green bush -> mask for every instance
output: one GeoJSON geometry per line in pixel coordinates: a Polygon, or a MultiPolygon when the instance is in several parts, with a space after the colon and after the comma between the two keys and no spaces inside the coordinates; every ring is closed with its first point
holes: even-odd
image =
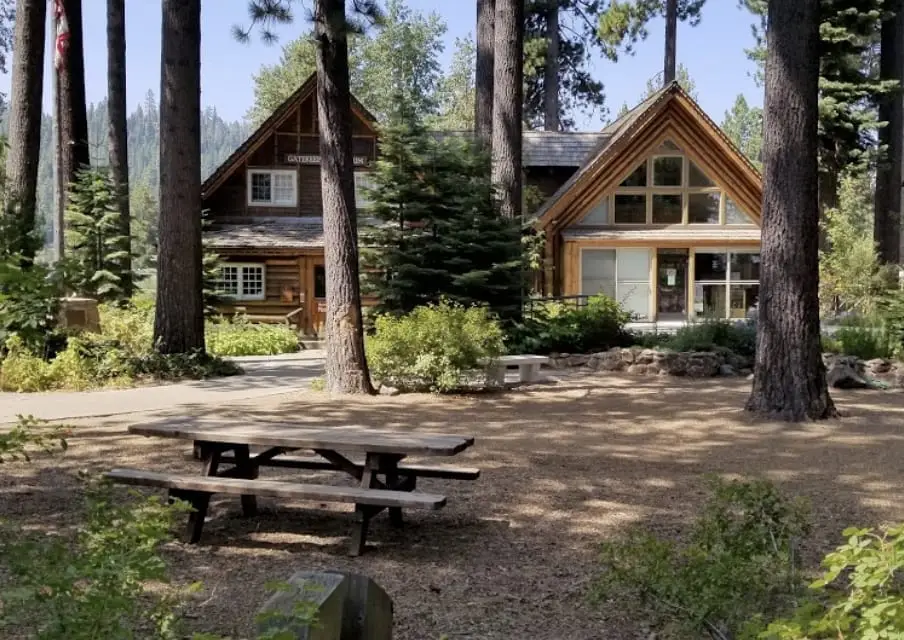
{"type": "Polygon", "coordinates": [[[209,321],[205,330],[207,348],[210,353],[223,356],[273,355],[298,351],[299,345],[297,332],[286,324],[256,324],[248,322],[243,316],[237,316],[228,321],[209,321]]]}
{"type": "Polygon", "coordinates": [[[874,327],[860,326],[844,326],[839,328],[832,337],[833,343],[838,352],[865,360],[880,358],[891,359],[899,348],[894,338],[885,326],[879,325],[874,327]]]}
{"type": "Polygon", "coordinates": [[[631,344],[631,337],[625,328],[631,316],[613,299],[601,295],[591,297],[583,307],[568,307],[561,303],[538,304],[519,322],[514,323],[507,331],[506,347],[509,353],[523,354],[574,353],[588,353],[631,344]]]}
{"type": "Polygon", "coordinates": [[[376,317],[374,333],[366,338],[366,349],[370,370],[375,379],[405,391],[429,390],[435,392],[446,392],[462,388],[467,373],[480,368],[484,362],[499,356],[503,351],[503,333],[498,323],[484,307],[465,307],[445,302],[419,307],[404,316],[380,315],[376,317]]]}
{"type": "Polygon", "coordinates": [[[725,321],[707,321],[682,327],[663,345],[675,351],[713,351],[728,350],[738,355],[751,358],[755,356],[756,346],[756,329],[754,323],[736,323],[725,321]]]}
{"type": "Polygon", "coordinates": [[[633,531],[621,540],[602,544],[601,557],[604,571],[595,584],[594,595],[597,599],[613,599],[620,603],[632,600],[642,605],[662,632],[659,637],[696,639],[709,634],[712,639],[741,638],[753,639],[764,627],[761,620],[790,611],[803,585],[797,566],[796,541],[810,530],[803,503],[785,497],[769,482],[761,480],[728,482],[713,478],[710,482],[711,496],[693,526],[686,543],[682,544],[659,538],[644,530],[633,531]]]}
{"type": "Polygon", "coordinates": [[[790,617],[773,621],[760,637],[766,640],[846,640],[898,639],[904,637],[904,524],[896,524],[879,530],[850,528],[842,533],[848,540],[826,556],[822,563],[825,570],[821,577],[810,585],[811,596],[804,601],[790,617]]]}

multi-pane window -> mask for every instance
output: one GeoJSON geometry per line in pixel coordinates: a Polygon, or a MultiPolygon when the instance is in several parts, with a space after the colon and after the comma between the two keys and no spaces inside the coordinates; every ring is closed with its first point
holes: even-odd
{"type": "Polygon", "coordinates": [[[374,185],[372,178],[368,172],[362,171],[355,171],[354,176],[355,200],[357,209],[364,210],[371,208],[372,204],[368,190],[372,189],[374,185]]]}
{"type": "Polygon", "coordinates": [[[249,204],[254,205],[279,206],[296,206],[296,192],[297,178],[295,170],[249,170],[248,175],[248,183],[249,204]]]}
{"type": "Polygon", "coordinates": [[[609,201],[608,217],[614,224],[641,225],[647,224],[662,225],[690,224],[723,225],[749,225],[754,223],[703,170],[681,151],[679,147],[670,141],[665,141],[652,155],[624,178],[609,201]]]}
{"type": "Polygon", "coordinates": [[[239,264],[229,263],[221,266],[217,288],[219,294],[238,300],[265,300],[265,267],[261,264],[239,264]]]}
{"type": "Polygon", "coordinates": [[[695,302],[697,315],[707,318],[721,319],[730,318],[738,319],[746,317],[757,304],[759,292],[760,262],[760,254],[754,251],[709,249],[696,251],[694,258],[695,302]]]}
{"type": "Polygon", "coordinates": [[[602,294],[616,300],[637,319],[648,318],[651,292],[650,281],[651,254],[649,249],[590,249],[586,248],[581,251],[581,293],[588,296],[602,294]]]}

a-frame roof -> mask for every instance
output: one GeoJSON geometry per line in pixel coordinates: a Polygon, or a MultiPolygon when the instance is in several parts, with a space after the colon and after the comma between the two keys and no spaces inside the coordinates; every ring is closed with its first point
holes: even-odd
{"type": "MultiPolygon", "coordinates": [[[[274,111],[204,182],[202,186],[202,197],[207,197],[249,156],[264,142],[269,134],[275,130],[307,99],[316,92],[317,80],[316,71],[310,75],[302,85],[277,107],[274,111]]],[[[355,97],[351,96],[352,112],[373,130],[376,124],[376,118],[355,97]]]]}
{"type": "Polygon", "coordinates": [[[677,82],[673,82],[648,98],[604,129],[606,135],[575,174],[552,195],[535,214],[536,222],[543,229],[561,229],[575,222],[603,195],[615,188],[635,166],[651,153],[667,138],[676,142],[701,169],[725,188],[731,197],[759,223],[761,214],[762,180],[757,169],[677,82]]]}

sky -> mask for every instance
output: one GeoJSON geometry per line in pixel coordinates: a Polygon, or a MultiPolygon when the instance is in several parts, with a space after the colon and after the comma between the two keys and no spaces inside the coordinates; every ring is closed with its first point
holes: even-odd
{"type": "MultiPolygon", "coordinates": [[[[744,50],[753,46],[751,15],[738,7],[736,0],[711,0],[705,5],[702,22],[697,26],[679,25],[677,61],[686,66],[695,82],[700,105],[716,122],[720,122],[739,94],[743,93],[751,104],[762,105],[762,90],[753,82],[754,65],[747,59],[744,50]]],[[[223,119],[234,120],[244,117],[253,101],[253,76],[264,65],[271,65],[279,60],[282,44],[289,42],[309,26],[305,16],[312,0],[300,0],[295,24],[278,28],[279,42],[272,45],[264,44],[257,37],[247,44],[236,43],[230,31],[234,24],[247,22],[247,0],[202,0],[202,106],[214,106],[223,119]]],[[[160,0],[126,0],[127,84],[129,111],[141,103],[149,89],[159,96],[161,20],[160,0]]],[[[592,65],[593,75],[604,83],[607,107],[613,117],[624,102],[633,107],[642,97],[647,81],[662,69],[664,23],[658,20],[650,24],[648,40],[639,44],[633,56],[622,55],[616,64],[603,59],[594,51],[592,65]]],[[[85,41],[86,90],[88,102],[100,102],[106,95],[105,0],[83,0],[85,41]]],[[[435,12],[447,23],[446,48],[441,57],[443,64],[449,63],[455,38],[475,33],[475,12],[473,0],[406,0],[412,9],[426,13],[435,12]]],[[[50,112],[51,33],[48,27],[44,99],[45,111],[50,112]]],[[[593,130],[601,128],[608,118],[598,113],[592,116],[577,116],[578,129],[593,130]]],[[[0,77],[0,90],[9,93],[9,75],[0,77]]]]}

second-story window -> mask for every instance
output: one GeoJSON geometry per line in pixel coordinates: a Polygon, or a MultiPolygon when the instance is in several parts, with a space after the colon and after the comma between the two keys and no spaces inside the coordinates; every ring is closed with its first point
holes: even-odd
{"type": "Polygon", "coordinates": [[[255,170],[248,171],[248,204],[253,205],[294,207],[296,203],[296,172],[292,170],[255,170]]]}
{"type": "Polygon", "coordinates": [[[355,200],[357,209],[364,210],[371,208],[372,204],[370,199],[370,195],[367,191],[375,186],[370,173],[365,171],[356,171],[354,174],[355,200]]]}

